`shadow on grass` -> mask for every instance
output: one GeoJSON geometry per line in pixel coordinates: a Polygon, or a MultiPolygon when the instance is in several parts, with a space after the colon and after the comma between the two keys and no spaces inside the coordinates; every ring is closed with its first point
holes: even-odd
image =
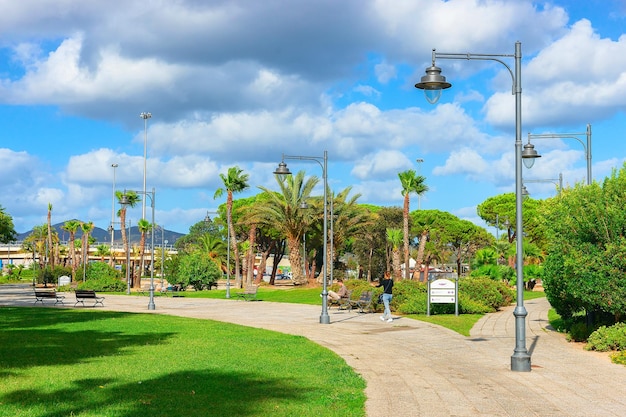
{"type": "MultiPolygon", "coordinates": [[[[293,382],[286,380],[261,378],[257,375],[241,373],[224,373],[216,371],[187,371],[165,375],[136,384],[117,385],[114,379],[100,378],[76,380],[73,387],[65,390],[41,392],[33,390],[19,390],[0,396],[0,401],[6,409],[22,410],[28,416],[57,417],[73,415],[133,417],[156,416],[184,416],[189,417],[262,415],[271,413],[278,403],[298,401],[307,392],[307,387],[297,387],[293,382]],[[212,391],[203,390],[207,380],[211,380],[212,391]]],[[[276,410],[278,415],[285,415],[276,410]]]]}
{"type": "Polygon", "coordinates": [[[55,328],[55,324],[86,323],[101,320],[122,319],[131,315],[130,313],[86,312],[71,310],[31,308],[0,308],[0,370],[0,376],[6,376],[14,369],[24,369],[30,367],[79,363],[90,358],[124,354],[123,350],[129,347],[162,343],[175,334],[171,332],[156,332],[133,334],[102,330],[78,330],[68,331],[55,328]]]}

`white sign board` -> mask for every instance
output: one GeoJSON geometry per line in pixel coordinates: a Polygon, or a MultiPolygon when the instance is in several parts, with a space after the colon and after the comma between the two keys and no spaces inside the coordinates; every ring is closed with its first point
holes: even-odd
{"type": "Polygon", "coordinates": [[[456,303],[456,287],[455,282],[447,279],[437,279],[430,284],[430,293],[429,295],[431,303],[456,303]]]}

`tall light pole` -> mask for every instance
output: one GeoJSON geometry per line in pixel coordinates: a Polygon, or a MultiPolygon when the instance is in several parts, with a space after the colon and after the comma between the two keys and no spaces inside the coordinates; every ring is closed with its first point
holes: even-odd
{"type": "MultiPolygon", "coordinates": [[[[143,178],[143,189],[142,191],[145,196],[147,194],[146,187],[147,165],[147,122],[152,116],[150,112],[143,112],[139,115],[144,121],[144,155],[143,178]]],[[[146,203],[144,198],[142,205],[142,219],[145,219],[146,213],[146,203]]]]}
{"type": "Polygon", "coordinates": [[[115,196],[116,174],[116,169],[118,166],[117,162],[110,165],[113,169],[113,176],[112,199],[112,206],[111,223],[110,227],[111,239],[111,265],[113,262],[113,252],[114,240],[115,208],[115,196]]]}
{"type": "MultiPolygon", "coordinates": [[[[154,295],[154,242],[155,208],[155,190],[153,187],[151,192],[134,191],[134,193],[139,194],[143,194],[151,199],[151,208],[152,212],[151,221],[151,267],[150,280],[149,299],[148,310],[155,310],[154,295]]],[[[127,196],[125,191],[123,195],[121,200],[121,204],[124,205],[129,204],[127,196]]]]}
{"type": "Polygon", "coordinates": [[[320,317],[320,324],[330,324],[330,318],[328,312],[328,299],[327,301],[328,292],[327,288],[328,282],[327,272],[328,258],[327,254],[328,228],[327,220],[328,216],[327,191],[327,151],[324,151],[323,157],[307,156],[297,156],[283,155],[282,159],[274,173],[278,175],[292,175],[284,161],[285,159],[298,160],[308,160],[317,162],[323,170],[323,181],[324,189],[323,196],[324,200],[323,205],[323,213],[324,217],[323,222],[323,240],[324,238],[323,249],[324,250],[323,259],[324,266],[323,271],[322,311],[320,317]]]}
{"type": "Polygon", "coordinates": [[[591,124],[587,124],[586,132],[578,133],[560,133],[536,134],[528,133],[528,142],[529,144],[531,139],[555,139],[559,138],[564,139],[575,139],[583,146],[586,156],[586,164],[587,172],[586,177],[587,185],[590,185],[592,181],[592,160],[591,145],[592,139],[591,124]],[[580,136],[586,136],[586,145],[580,138],[580,136]]]}
{"type": "MultiPolygon", "coordinates": [[[[560,197],[563,187],[563,178],[562,173],[559,173],[559,178],[555,179],[525,179],[524,178],[523,183],[552,183],[556,185],[558,190],[558,194],[560,197]]],[[[525,195],[531,195],[527,191],[525,195]]]]}
{"type": "Polygon", "coordinates": [[[514,54],[484,54],[462,53],[439,53],[432,49],[432,66],[426,69],[426,75],[421,78],[421,82],[416,84],[416,88],[424,90],[428,101],[432,104],[436,103],[441,95],[441,91],[452,86],[441,73],[441,69],[435,65],[436,58],[443,59],[466,60],[483,60],[499,62],[508,70],[512,78],[512,91],[515,96],[515,167],[516,221],[516,266],[517,278],[516,282],[517,302],[514,312],[516,332],[516,345],[511,360],[511,370],[530,372],[531,368],[531,358],[526,346],[526,338],[525,319],[527,315],[523,300],[524,292],[523,265],[523,238],[522,205],[523,200],[522,189],[522,158],[529,169],[532,165],[533,159],[539,156],[530,143],[525,146],[522,153],[521,112],[521,96],[522,92],[521,83],[521,43],[516,41],[514,54]],[[514,58],[514,72],[501,58],[514,58]]]}

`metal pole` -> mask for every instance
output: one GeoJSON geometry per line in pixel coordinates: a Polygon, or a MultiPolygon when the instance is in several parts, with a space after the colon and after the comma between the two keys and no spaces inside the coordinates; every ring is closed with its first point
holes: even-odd
{"type": "Polygon", "coordinates": [[[587,142],[586,156],[587,164],[587,185],[590,185],[592,181],[592,167],[591,162],[592,164],[591,143],[591,124],[587,124],[586,136],[587,142]]]}
{"type": "MultiPolygon", "coordinates": [[[[113,252],[114,238],[114,234],[115,212],[115,195],[116,173],[116,169],[118,166],[118,164],[114,163],[111,165],[113,169],[113,180],[112,201],[112,207],[111,228],[111,253],[113,252]]],[[[112,253],[111,256],[113,256],[112,253]]]]}
{"type": "Polygon", "coordinates": [[[522,207],[523,203],[522,188],[522,133],[521,129],[522,119],[521,114],[522,110],[521,93],[522,95],[521,80],[521,61],[522,55],[521,48],[521,44],[518,40],[515,44],[515,75],[514,79],[515,107],[515,126],[516,130],[515,147],[515,171],[516,193],[516,265],[517,281],[516,279],[517,298],[516,307],[514,311],[516,336],[516,344],[513,355],[511,357],[511,371],[530,371],[531,367],[530,356],[526,348],[526,337],[525,320],[527,313],[524,304],[523,252],[523,216],[522,207]]]}
{"type": "Polygon", "coordinates": [[[328,212],[327,205],[327,151],[324,151],[323,165],[324,199],[324,214],[323,229],[324,246],[323,244],[324,254],[323,286],[322,297],[322,312],[320,318],[320,324],[330,324],[330,319],[328,313],[328,302],[327,297],[328,293],[327,288],[327,264],[328,260],[327,253],[328,228],[327,223],[328,212]]]}
{"type": "Polygon", "coordinates": [[[155,209],[155,190],[156,189],[152,188],[151,197],[152,218],[151,235],[151,261],[150,284],[150,289],[148,309],[151,310],[155,310],[154,295],[154,241],[155,209]]]}
{"type": "MultiPolygon", "coordinates": [[[[147,166],[147,120],[151,117],[151,113],[147,112],[143,112],[139,115],[144,121],[144,155],[143,188],[143,192],[144,196],[148,195],[147,194],[146,186],[147,166]]],[[[145,198],[142,205],[142,219],[145,219],[145,215],[146,207],[145,198]]]]}

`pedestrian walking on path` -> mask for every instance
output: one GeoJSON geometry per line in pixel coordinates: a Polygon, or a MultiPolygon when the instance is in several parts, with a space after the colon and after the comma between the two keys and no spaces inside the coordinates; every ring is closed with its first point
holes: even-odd
{"type": "Polygon", "coordinates": [[[382,299],[384,306],[384,312],[380,319],[389,323],[392,323],[393,321],[390,308],[390,304],[393,297],[393,290],[394,282],[388,270],[384,275],[384,279],[379,282],[378,285],[374,285],[378,288],[383,287],[382,299]]]}

